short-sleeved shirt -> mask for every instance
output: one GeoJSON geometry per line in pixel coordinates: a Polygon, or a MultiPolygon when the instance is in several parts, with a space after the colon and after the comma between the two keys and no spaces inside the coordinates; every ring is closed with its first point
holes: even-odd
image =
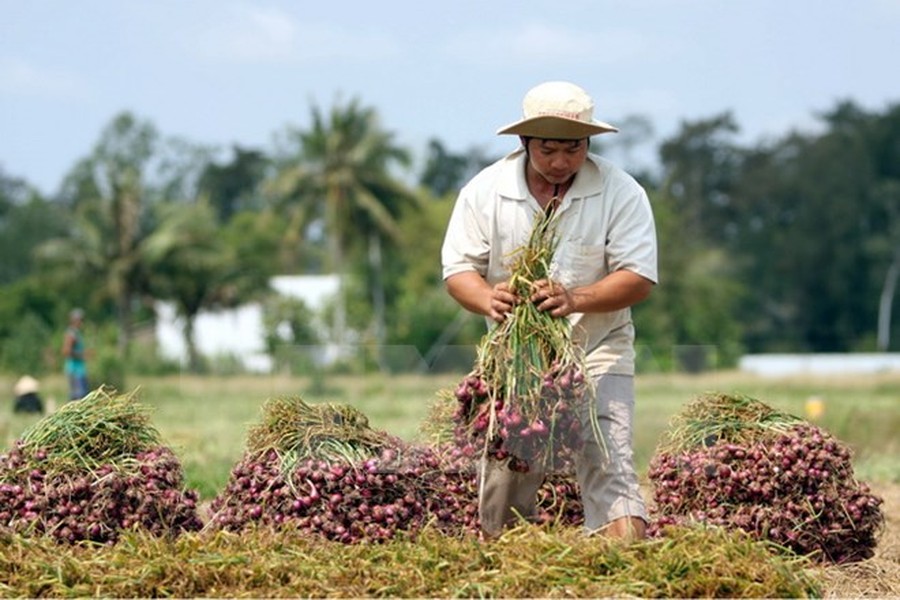
{"type": "MultiPolygon", "coordinates": [[[[570,289],[591,284],[618,270],[628,270],[657,283],[657,246],[653,214],[646,192],[630,175],[598,156],[589,154],[557,210],[557,231],[559,242],[550,267],[550,276],[570,289]]],[[[442,249],[443,279],[462,272],[476,271],[491,285],[510,279],[510,257],[527,243],[535,218],[543,210],[529,191],[525,177],[526,154],[520,149],[484,169],[461,190],[450,218],[442,249]]],[[[634,374],[634,332],[630,308],[601,313],[572,313],[568,317],[573,327],[573,338],[585,349],[588,371],[594,375],[606,373],[634,374]]]]}

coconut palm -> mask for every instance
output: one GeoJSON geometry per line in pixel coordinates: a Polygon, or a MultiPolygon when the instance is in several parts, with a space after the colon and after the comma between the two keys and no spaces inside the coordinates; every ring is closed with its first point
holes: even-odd
{"type": "Polygon", "coordinates": [[[268,274],[252,265],[238,252],[238,248],[228,243],[216,221],[216,215],[209,203],[202,199],[194,203],[167,203],[158,207],[159,225],[145,241],[144,256],[152,272],[150,283],[155,297],[173,301],[177,313],[183,320],[183,335],[187,351],[188,367],[191,372],[202,372],[203,362],[195,344],[194,329],[196,318],[202,310],[216,310],[234,307],[266,292],[268,274]]]}
{"type": "Polygon", "coordinates": [[[125,356],[129,343],[134,305],[145,291],[147,275],[141,255],[143,241],[152,226],[148,219],[145,177],[148,164],[155,152],[158,134],[152,124],[138,121],[130,113],[121,113],[105,128],[92,154],[78,163],[67,178],[63,194],[72,206],[73,212],[70,233],[65,237],[49,240],[39,249],[39,255],[46,263],[61,268],[55,272],[75,286],[87,285],[92,288],[98,302],[111,301],[116,308],[119,335],[117,348],[120,356],[125,356]]]}
{"type": "Polygon", "coordinates": [[[292,140],[297,146],[294,152],[279,161],[277,173],[269,188],[280,200],[280,206],[292,225],[290,229],[297,240],[310,223],[320,223],[324,226],[331,270],[339,275],[341,282],[334,313],[333,340],[339,344],[346,343],[346,267],[348,252],[364,239],[376,282],[372,286],[376,318],[375,334],[377,342],[383,341],[383,314],[377,314],[384,303],[380,275],[381,243],[399,238],[400,232],[397,219],[401,206],[417,204],[416,195],[400,182],[392,172],[392,168],[410,165],[410,155],[392,141],[393,135],[381,129],[374,109],[362,107],[354,100],[345,105],[338,103],[326,114],[315,105],[312,109],[312,121],[309,130],[292,132],[292,140]]]}

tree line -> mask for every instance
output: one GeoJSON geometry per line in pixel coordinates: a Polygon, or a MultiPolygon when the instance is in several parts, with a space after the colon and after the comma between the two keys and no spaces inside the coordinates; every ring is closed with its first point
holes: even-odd
{"type": "MultiPolygon", "coordinates": [[[[254,301],[264,303],[268,349],[282,368],[303,369],[284,349],[333,341],[363,348],[344,368],[422,368],[393,359],[383,349],[410,346],[429,364],[444,349],[474,347],[484,332],[484,320],[462,312],[445,293],[440,275],[439,247],[456,191],[469,177],[496,158],[475,147],[454,153],[435,137],[418,158],[379,122],[377,110],[355,99],[329,107],[311,106],[309,126],[280,131],[271,148],[232,147],[226,151],[162,134],[153,124],[126,111],[114,117],[100,133],[95,146],[68,171],[59,190],[47,197],[26,181],[0,170],[0,371],[42,373],[58,368],[58,346],[70,307],[84,307],[102,353],[100,370],[154,372],[177,368],[158,355],[146,332],[152,330],[156,300],[171,301],[183,320],[189,370],[210,370],[210,359],[197,352],[193,329],[197,315],[254,301]],[[341,290],[325,310],[326,333],[312,328],[310,307],[274,295],[267,283],[274,274],[338,273],[341,290]]],[[[730,112],[682,123],[674,135],[655,146],[658,166],[632,170],[651,195],[659,238],[661,283],[634,311],[644,369],[694,369],[732,366],[743,353],[888,351],[895,347],[899,324],[891,319],[900,264],[900,103],[871,112],[846,99],[818,116],[821,127],[815,133],[794,131],[749,146],[738,141],[740,129],[730,112]]],[[[596,137],[591,150],[627,158],[640,136],[596,137]]],[[[651,135],[651,121],[634,115],[623,129],[651,135]]]]}

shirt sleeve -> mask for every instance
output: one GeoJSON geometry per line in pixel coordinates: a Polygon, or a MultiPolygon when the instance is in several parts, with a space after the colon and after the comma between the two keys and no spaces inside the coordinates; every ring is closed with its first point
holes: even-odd
{"type": "Polygon", "coordinates": [[[472,195],[468,189],[464,188],[457,199],[448,224],[441,252],[443,278],[446,279],[455,274],[468,271],[474,271],[485,277],[487,272],[490,249],[490,245],[485,218],[479,214],[474,204],[472,195]]]}
{"type": "Polygon", "coordinates": [[[641,187],[628,195],[627,199],[616,213],[611,224],[607,248],[610,272],[618,270],[628,270],[638,274],[653,282],[658,284],[657,243],[654,218],[647,194],[641,187]]]}

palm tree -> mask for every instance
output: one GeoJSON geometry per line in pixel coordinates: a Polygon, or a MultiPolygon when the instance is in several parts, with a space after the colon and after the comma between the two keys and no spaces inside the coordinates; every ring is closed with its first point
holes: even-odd
{"type": "Polygon", "coordinates": [[[195,321],[201,310],[215,310],[234,307],[267,291],[268,273],[247,263],[236,247],[228,243],[217,222],[215,212],[205,199],[195,203],[169,203],[159,206],[160,218],[159,225],[145,242],[145,258],[152,271],[151,288],[157,298],[173,300],[177,312],[184,320],[183,335],[188,357],[188,367],[191,372],[201,372],[203,364],[195,343],[194,330],[195,321]]]}
{"type": "Polygon", "coordinates": [[[145,290],[147,274],[141,255],[142,244],[151,226],[147,218],[145,171],[155,152],[158,133],[150,123],[141,123],[128,113],[121,113],[106,127],[92,154],[79,162],[67,178],[63,194],[68,197],[73,209],[73,222],[68,236],[50,240],[41,247],[39,255],[47,262],[62,269],[58,272],[78,285],[92,285],[99,300],[110,300],[115,305],[119,334],[117,347],[119,356],[124,358],[129,345],[134,304],[145,290]]]}
{"type": "Polygon", "coordinates": [[[397,220],[401,207],[418,203],[417,196],[392,175],[391,168],[410,166],[410,156],[405,150],[394,144],[393,135],[381,129],[374,109],[361,107],[356,99],[345,105],[335,104],[326,116],[316,105],[312,109],[312,123],[307,131],[294,132],[299,147],[294,155],[282,162],[270,188],[282,201],[295,234],[315,220],[324,224],[331,269],[341,278],[335,311],[333,338],[339,345],[346,342],[346,261],[348,253],[358,240],[365,240],[375,283],[372,288],[375,311],[375,338],[380,343],[384,341],[383,288],[380,277],[381,272],[380,255],[383,241],[399,240],[400,232],[397,220]]]}

